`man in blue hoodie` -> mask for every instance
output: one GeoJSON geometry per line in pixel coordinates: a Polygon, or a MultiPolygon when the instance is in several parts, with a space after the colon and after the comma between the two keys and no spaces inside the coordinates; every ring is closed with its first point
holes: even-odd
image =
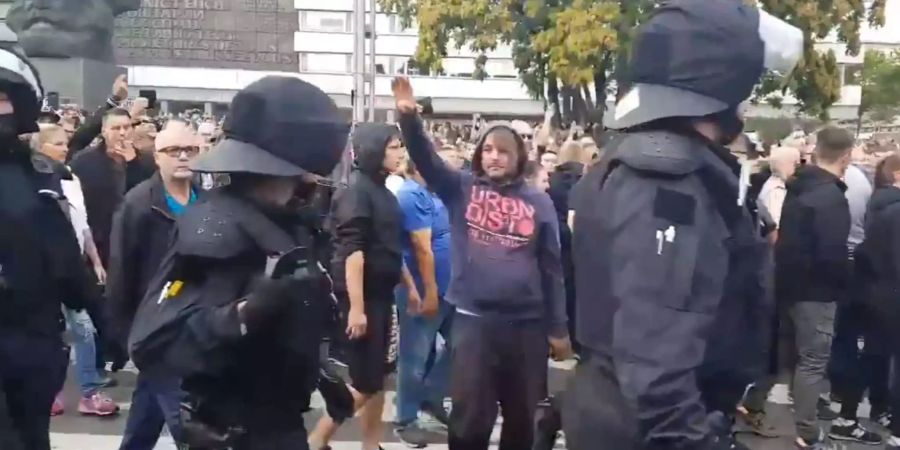
{"type": "Polygon", "coordinates": [[[451,395],[453,402],[450,420],[449,443],[451,450],[487,450],[500,403],[504,420],[500,450],[531,449],[533,438],[534,415],[538,402],[546,396],[548,340],[554,357],[562,359],[571,355],[566,316],[557,219],[552,203],[547,194],[527,185],[522,176],[527,157],[524,142],[512,128],[502,125],[490,126],[483,134],[474,153],[471,174],[450,169],[434,151],[418,117],[412,88],[407,78],[397,77],[392,86],[400,118],[401,130],[411,158],[429,187],[443,200],[450,212],[453,272],[446,299],[457,308],[451,335],[451,395]]]}

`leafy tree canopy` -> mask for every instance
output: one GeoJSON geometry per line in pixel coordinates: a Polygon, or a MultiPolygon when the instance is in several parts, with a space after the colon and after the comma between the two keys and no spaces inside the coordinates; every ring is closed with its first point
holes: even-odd
{"type": "Polygon", "coordinates": [[[862,95],[860,110],[861,114],[869,113],[873,119],[887,121],[891,120],[895,117],[900,106],[900,52],[883,52],[875,50],[868,50],[865,55],[861,79],[862,95]]]}
{"type": "MultiPolygon", "coordinates": [[[[605,84],[595,87],[598,108],[605,96],[607,75],[627,73],[628,51],[634,29],[655,7],[655,0],[378,0],[383,10],[398,14],[405,26],[418,22],[419,42],[415,58],[419,65],[438,71],[449,47],[467,47],[477,54],[485,55],[502,43],[512,46],[514,61],[523,83],[536,98],[544,98],[547,87],[558,80],[562,87],[583,88],[589,84],[605,84]]],[[[786,84],[773,77],[764,78],[757,93],[761,97],[780,90],[789,92],[798,99],[800,111],[813,116],[827,117],[828,108],[839,99],[840,91],[840,71],[834,51],[817,51],[814,44],[834,33],[839,42],[845,43],[848,54],[855,55],[860,51],[860,27],[865,23],[875,26],[883,25],[886,0],[759,0],[758,4],[772,14],[800,28],[805,36],[804,58],[786,84]]],[[[476,59],[475,78],[483,78],[486,55],[476,59]]],[[[778,96],[767,99],[770,104],[781,106],[778,96]]]]}

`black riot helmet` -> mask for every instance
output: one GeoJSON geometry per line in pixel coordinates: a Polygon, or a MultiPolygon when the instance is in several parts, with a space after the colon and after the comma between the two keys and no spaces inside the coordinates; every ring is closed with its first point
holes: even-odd
{"type": "Polygon", "coordinates": [[[14,33],[4,24],[0,24],[0,91],[8,96],[14,110],[12,114],[0,114],[0,139],[38,131],[37,121],[40,113],[43,96],[43,88],[37,71],[17,44],[14,33]]]}
{"type": "Polygon", "coordinates": [[[626,80],[632,87],[617,103],[611,128],[628,129],[661,119],[675,117],[701,117],[725,114],[737,121],[737,107],[752,94],[753,89],[766,69],[786,74],[792,71],[802,52],[803,38],[800,30],[741,0],[670,0],[662,3],[648,20],[638,29],[626,80]]]}
{"type": "Polygon", "coordinates": [[[349,125],[329,96],[315,86],[295,77],[267,76],[249,85],[235,95],[223,126],[224,139],[208,152],[197,158],[191,165],[193,171],[211,173],[251,174],[284,177],[294,177],[310,175],[328,176],[339,162],[349,134],[349,125]]]}

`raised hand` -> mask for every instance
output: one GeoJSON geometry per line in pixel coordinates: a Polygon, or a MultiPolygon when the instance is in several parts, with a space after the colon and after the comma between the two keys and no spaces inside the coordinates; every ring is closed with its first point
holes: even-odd
{"type": "Polygon", "coordinates": [[[402,114],[411,114],[417,112],[417,106],[413,90],[408,78],[403,76],[397,76],[392,82],[391,86],[397,109],[402,114]]]}

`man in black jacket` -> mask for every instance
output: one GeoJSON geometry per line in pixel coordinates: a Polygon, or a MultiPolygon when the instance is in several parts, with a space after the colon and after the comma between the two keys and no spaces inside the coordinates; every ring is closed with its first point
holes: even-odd
{"type": "Polygon", "coordinates": [[[136,151],[131,140],[133,129],[130,114],[124,109],[114,108],[104,112],[102,131],[103,140],[96,146],[80,152],[71,162],[71,168],[81,181],[84,193],[89,223],[103,263],[108,264],[110,236],[113,215],[127,192],[136,185],[150,177],[155,170],[153,162],[136,151]]]}
{"type": "MultiPolygon", "coordinates": [[[[70,163],[71,170],[81,181],[89,223],[100,258],[105,268],[109,269],[109,249],[113,215],[125,195],[130,189],[151,176],[155,171],[155,165],[151,156],[138,153],[132,143],[133,127],[129,112],[120,108],[111,108],[104,113],[102,121],[102,141],[96,146],[79,152],[70,163]]],[[[105,318],[101,315],[92,311],[91,316],[97,329],[98,345],[97,364],[99,368],[104,368],[106,360],[112,360],[114,369],[123,365],[128,358],[109,335],[105,318]]]]}
{"type": "Polygon", "coordinates": [[[746,387],[760,374],[765,362],[763,340],[771,320],[767,278],[767,247],[741,193],[740,164],[727,147],[737,139],[744,126],[739,107],[751,94],[765,69],[789,74],[802,54],[802,32],[758,9],[732,0],[673,0],[662,3],[636,31],[627,80],[630,88],[617,103],[612,128],[622,131],[571,192],[570,207],[575,210],[572,247],[575,266],[577,323],[576,330],[582,357],[563,400],[563,423],[569,450],[731,450],[745,447],[733,439],[730,419],[746,387]],[[777,50],[764,40],[766,28],[776,24],[786,34],[777,50]],[[769,57],[774,52],[786,58],[778,60],[769,57]]]}
{"type": "Polygon", "coordinates": [[[308,449],[303,418],[319,375],[319,347],[329,320],[327,308],[331,306],[331,284],[317,257],[319,245],[317,224],[297,212],[310,204],[322,177],[330,173],[339,160],[349,128],[331,99],[319,89],[294,77],[267,77],[251,84],[236,94],[224,125],[225,138],[214,149],[198,157],[190,167],[197,172],[230,174],[230,184],[207,193],[178,219],[173,244],[140,304],[129,339],[131,354],[138,368],[143,372],[182,377],[186,395],[182,433],[191,449],[278,450],[304,450],[308,449]]]}
{"type": "Polygon", "coordinates": [[[795,326],[795,340],[799,357],[794,378],[795,420],[799,436],[797,445],[803,448],[813,448],[824,439],[817,425],[817,403],[824,388],[826,369],[829,360],[834,327],[836,300],[845,297],[849,274],[847,254],[847,241],[851,220],[848,203],[844,195],[846,186],[841,179],[849,163],[853,139],[847,131],[829,126],[818,133],[815,151],[815,163],[801,167],[787,186],[788,192],[783,206],[778,239],[775,249],[776,275],[776,294],[779,302],[788,302],[790,316],[795,326]]]}
{"type": "MultiPolygon", "coordinates": [[[[107,291],[112,326],[118,339],[125,343],[139,303],[168,250],[176,219],[197,197],[197,189],[191,185],[193,174],[188,165],[199,153],[200,139],[189,125],[176,121],[170,121],[165,129],[157,136],[155,144],[155,159],[159,168],[158,173],[129,191],[114,218],[111,238],[109,275],[107,291]]],[[[151,450],[155,445],[164,422],[168,425],[170,432],[176,440],[180,440],[179,407],[182,397],[178,378],[153,377],[142,372],[138,378],[121,447],[122,450],[151,450]]]]}
{"type": "MultiPolygon", "coordinates": [[[[358,408],[366,406],[363,418],[363,450],[376,450],[381,436],[381,417],[384,383],[389,368],[387,360],[393,316],[394,289],[405,272],[402,268],[402,213],[397,200],[385,185],[386,176],[398,170],[405,153],[398,129],[387,124],[359,124],[354,130],[353,147],[356,159],[350,185],[333,199],[335,252],[332,264],[335,287],[349,339],[346,349],[347,361],[358,408]]],[[[311,447],[316,450],[327,445],[337,427],[330,418],[324,417],[310,437],[311,447]]],[[[410,291],[410,301],[420,301],[413,281],[409,279],[405,281],[410,291]]]]}
{"type": "MultiPolygon", "coordinates": [[[[5,394],[3,410],[8,414],[15,438],[24,450],[49,450],[49,413],[54,396],[63,382],[68,359],[60,333],[61,299],[70,309],[84,309],[88,290],[81,254],[74,232],[67,218],[68,206],[62,193],[60,169],[43,157],[32,159],[30,149],[17,138],[19,134],[38,132],[37,121],[43,91],[36,71],[18,50],[2,48],[0,52],[0,384],[5,394]]],[[[4,449],[11,447],[6,442],[1,442],[4,449]]]]}

